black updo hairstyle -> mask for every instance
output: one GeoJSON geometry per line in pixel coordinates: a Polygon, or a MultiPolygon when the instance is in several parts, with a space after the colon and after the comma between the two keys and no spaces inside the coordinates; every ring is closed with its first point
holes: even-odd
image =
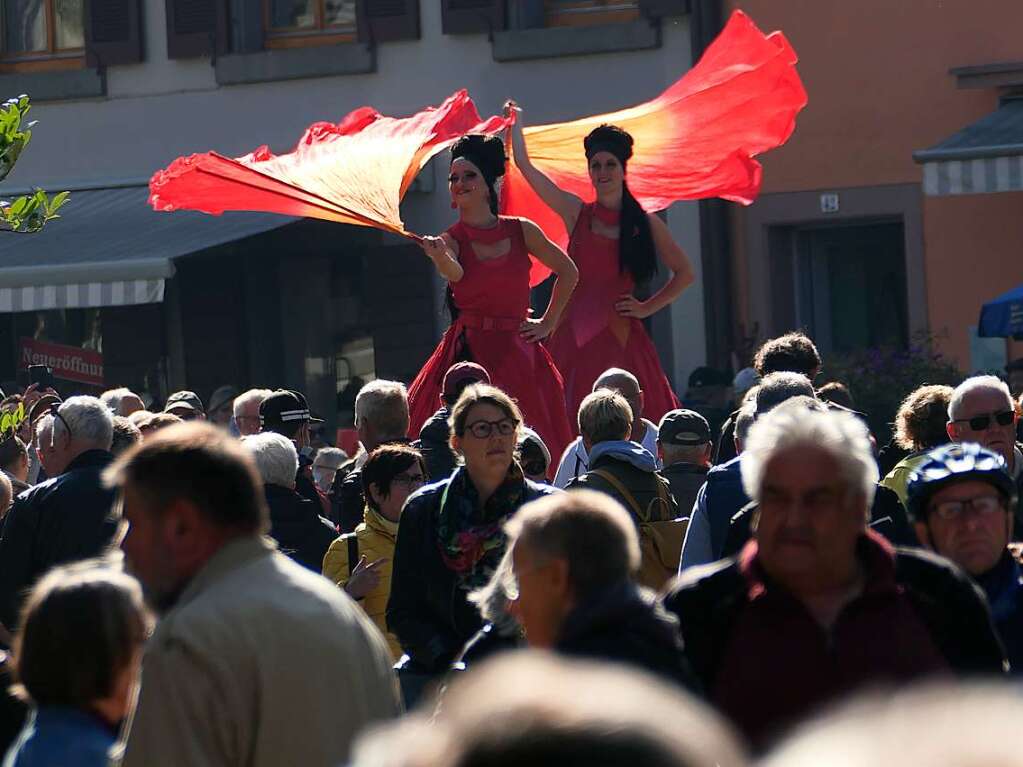
{"type": "Polygon", "coordinates": [[[463,158],[474,164],[480,171],[488,187],[490,208],[493,214],[498,215],[498,200],[495,188],[496,180],[504,175],[507,161],[504,145],[501,139],[496,136],[487,136],[479,134],[468,134],[458,139],[451,148],[451,158],[452,164],[456,159],[463,158]]]}
{"type": "MultiPolygon", "coordinates": [[[[458,139],[451,147],[451,163],[460,158],[466,159],[477,167],[482,175],[489,191],[489,203],[492,214],[498,215],[498,198],[495,187],[496,180],[504,176],[507,162],[504,145],[500,137],[477,134],[467,134],[458,139]]],[[[457,319],[459,312],[454,301],[452,289],[449,282],[445,291],[445,299],[452,321],[457,319]]]]}
{"type": "MultiPolygon", "coordinates": [[[[637,284],[647,283],[656,273],[658,266],[651,228],[647,214],[632,194],[623,177],[619,243],[619,267],[621,272],[628,272],[637,284]]],[[[628,160],[632,157],[634,140],[630,134],[617,126],[604,124],[597,127],[584,139],[584,147],[588,163],[597,152],[609,152],[620,161],[624,174],[628,160]]]]}

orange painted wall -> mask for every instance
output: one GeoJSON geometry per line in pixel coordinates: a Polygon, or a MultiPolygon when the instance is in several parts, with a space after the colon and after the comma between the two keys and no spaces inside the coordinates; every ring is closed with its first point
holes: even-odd
{"type": "MultiPolygon", "coordinates": [[[[751,0],[739,3],[727,0],[724,7],[744,9],[765,32],[781,28],[800,57],[799,69],[810,98],[789,144],[764,156],[764,193],[922,182],[922,168],[911,160],[913,151],[930,147],[997,107],[997,89],[959,90],[950,67],[1023,60],[1023,3],[998,0],[751,0]]],[[[936,332],[949,331],[941,349],[967,367],[969,360],[967,326],[976,323],[981,302],[1023,281],[1023,194],[924,198],[925,267],[930,327],[936,332]],[[968,256],[969,269],[957,269],[955,258],[968,256]]],[[[735,276],[736,298],[746,295],[744,275],[735,276]]],[[[746,319],[749,310],[737,312],[736,322],[746,319]]],[[[745,263],[740,252],[735,263],[745,263]]]]}
{"type": "Polygon", "coordinates": [[[948,337],[941,342],[944,352],[957,359],[964,370],[968,367],[969,355],[968,326],[977,324],[981,304],[1023,283],[1023,192],[926,198],[924,209],[924,233],[927,258],[928,306],[932,331],[941,336],[947,332],[948,337]]]}

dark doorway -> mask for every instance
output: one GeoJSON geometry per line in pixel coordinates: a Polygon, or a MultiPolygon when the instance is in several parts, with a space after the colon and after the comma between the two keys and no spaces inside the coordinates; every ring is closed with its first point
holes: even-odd
{"type": "Polygon", "coordinates": [[[888,347],[907,348],[909,339],[904,233],[901,220],[832,226],[802,226],[773,228],[770,238],[775,279],[781,282],[772,290],[776,303],[776,317],[788,319],[794,327],[805,328],[824,353],[845,353],[865,348],[888,347]]]}

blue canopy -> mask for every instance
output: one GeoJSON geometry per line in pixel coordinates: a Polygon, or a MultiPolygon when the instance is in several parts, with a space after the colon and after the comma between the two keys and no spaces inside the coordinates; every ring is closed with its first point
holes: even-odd
{"type": "Polygon", "coordinates": [[[1023,340],[1023,285],[983,305],[979,322],[978,333],[979,337],[1012,337],[1017,340],[1023,340]]]}

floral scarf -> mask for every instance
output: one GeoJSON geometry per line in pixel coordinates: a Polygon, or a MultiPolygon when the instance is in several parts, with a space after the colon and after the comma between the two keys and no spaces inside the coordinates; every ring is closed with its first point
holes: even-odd
{"type": "Polygon", "coordinates": [[[456,574],[461,588],[468,591],[485,585],[501,560],[505,549],[506,537],[503,531],[503,523],[523,504],[526,488],[523,474],[517,463],[512,462],[505,479],[481,510],[478,493],[465,468],[461,467],[453,474],[443,494],[437,522],[438,546],[445,565],[456,574]]]}

